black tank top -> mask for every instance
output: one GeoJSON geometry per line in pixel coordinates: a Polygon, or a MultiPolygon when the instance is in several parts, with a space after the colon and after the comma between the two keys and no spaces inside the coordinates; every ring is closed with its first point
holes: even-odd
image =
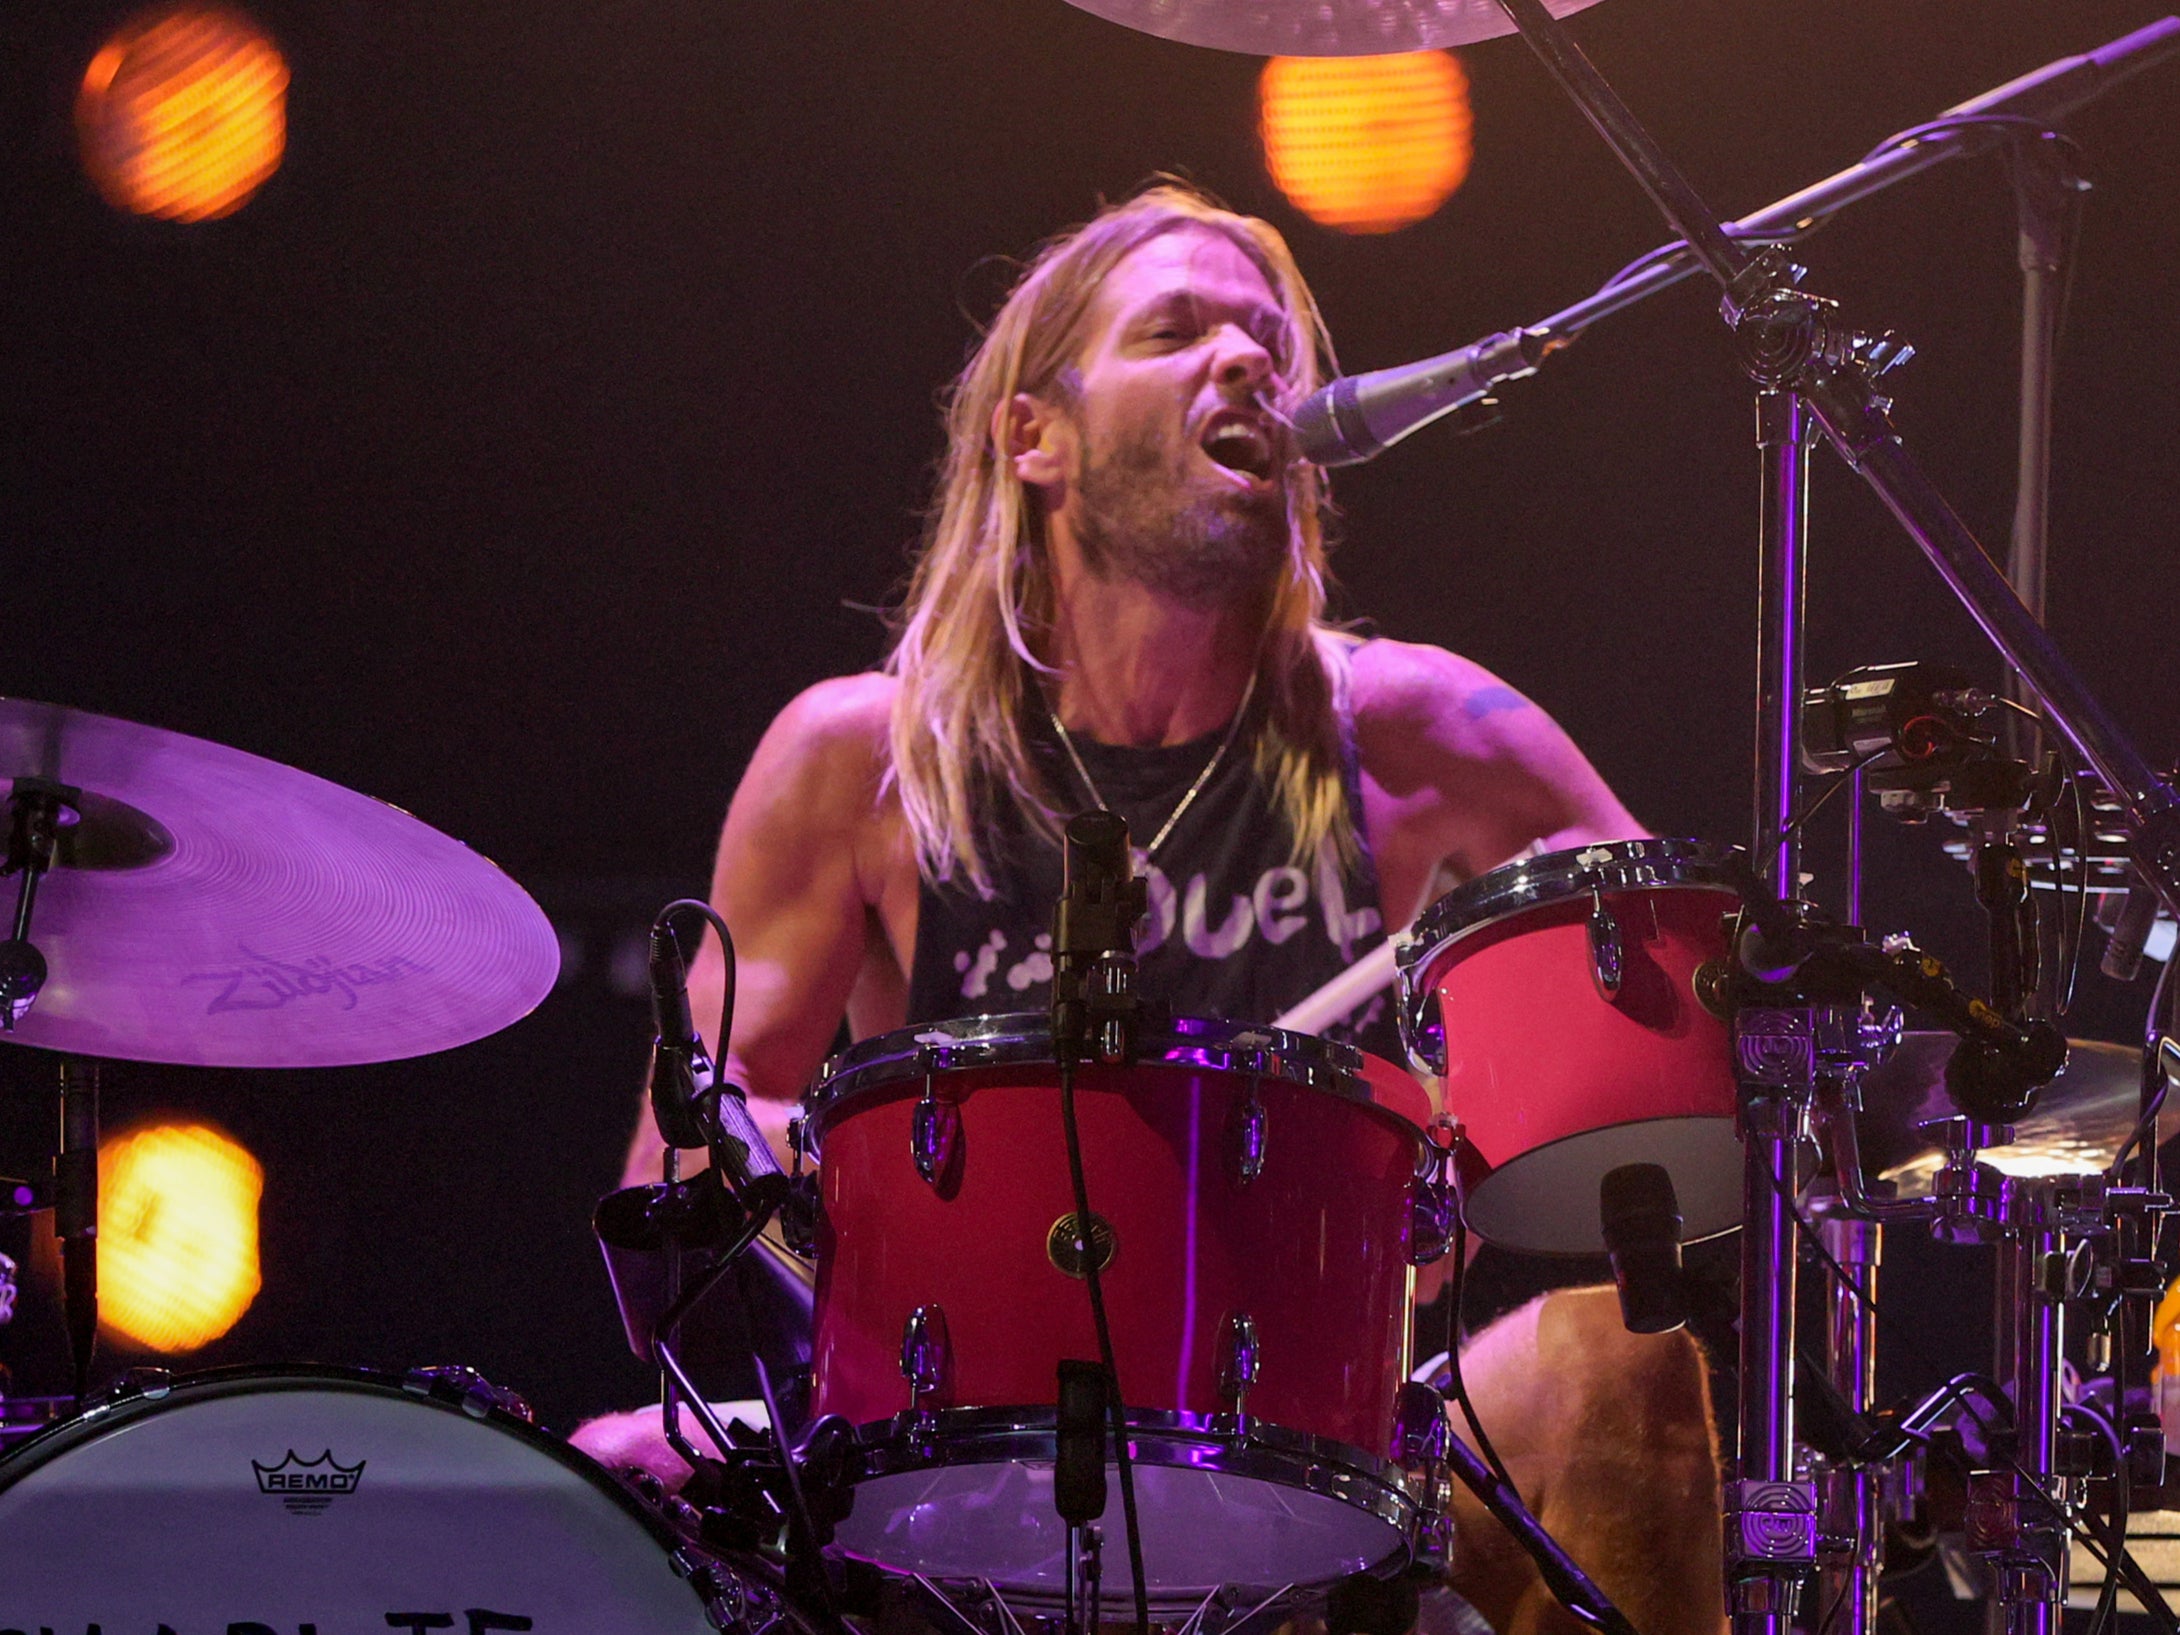
{"type": "MultiPolygon", "coordinates": [[[[1181,745],[1141,748],[1105,745],[1077,736],[1074,744],[1100,796],[1128,822],[1151,903],[1138,935],[1139,993],[1177,1015],[1267,1023],[1385,940],[1376,875],[1363,827],[1352,734],[1343,723],[1344,787],[1358,842],[1357,862],[1343,869],[1329,852],[1309,869],[1292,866],[1290,833],[1253,761],[1252,742],[1263,712],[1253,705],[1211,777],[1145,867],[1141,854],[1218,752],[1226,728],[1181,745]]],[[[1011,805],[990,823],[993,894],[985,900],[971,886],[923,882],[908,1004],[910,1023],[1045,1008],[1049,1003],[1051,924],[1063,877],[1059,847],[1030,830],[1011,805]]],[[[1041,711],[1027,725],[1033,760],[1063,812],[1095,805],[1041,711]]],[[[1390,996],[1381,992],[1324,1033],[1398,1060],[1400,1049],[1390,996]]]]}

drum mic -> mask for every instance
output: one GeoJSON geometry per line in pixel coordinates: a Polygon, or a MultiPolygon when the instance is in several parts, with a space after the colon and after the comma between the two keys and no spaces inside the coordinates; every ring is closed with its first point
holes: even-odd
{"type": "Polygon", "coordinates": [[[1052,1019],[1054,1048],[1072,1061],[1087,1049],[1105,1063],[1124,1061],[1132,1052],[1135,997],[1134,927],[1147,909],[1148,883],[1135,876],[1126,821],[1108,810],[1096,809],[1076,815],[1067,825],[1064,839],[1062,892],[1055,917],[1053,942],[1052,1019]]]}
{"type": "Polygon", "coordinates": [[[1483,397],[1498,383],[1531,375],[1557,340],[1548,330],[1531,328],[1499,333],[1466,347],[1419,362],[1334,380],[1304,399],[1291,418],[1300,456],[1320,465],[1335,466],[1364,462],[1427,424],[1483,397]]]}
{"type": "Polygon", "coordinates": [[[708,1149],[733,1195],[751,1209],[772,1208],[785,1198],[789,1183],[750,1114],[743,1089],[723,1080],[694,1024],[687,992],[687,972],[677,943],[663,915],[650,934],[648,965],[655,1029],[649,1080],[650,1105],[661,1137],[671,1149],[708,1149]]]}
{"type": "Polygon", "coordinates": [[[687,992],[687,971],[671,929],[663,920],[651,929],[648,951],[648,972],[655,1031],[649,1075],[649,1095],[654,1118],[664,1143],[676,1149],[695,1149],[707,1146],[706,1132],[698,1112],[699,1095],[717,1076],[693,1020],[687,992]]]}
{"type": "Polygon", "coordinates": [[[1600,1221],[1603,1239],[1609,1254],[1625,1327],[1635,1334],[1665,1333],[1685,1326],[1689,1303],[1682,1275],[1681,1214],[1671,1176],[1665,1168],[1653,1163],[1622,1164],[1604,1175],[1600,1188],[1600,1221]]]}
{"type": "Polygon", "coordinates": [[[2097,918],[2109,935],[2100,964],[2101,973],[2119,983],[2131,983],[2138,977],[2150,937],[2155,927],[2160,905],[2157,895],[2130,870],[2126,892],[2119,897],[2113,917],[2108,920],[2101,908],[2097,918]]]}

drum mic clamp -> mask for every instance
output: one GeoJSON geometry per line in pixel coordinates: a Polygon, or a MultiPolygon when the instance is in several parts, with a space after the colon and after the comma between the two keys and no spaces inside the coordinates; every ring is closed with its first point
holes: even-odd
{"type": "Polygon", "coordinates": [[[1054,921],[1052,995],[1054,1049],[1070,1060],[1087,1052],[1109,1065],[1132,1058],[1136,1010],[1134,928],[1148,907],[1148,883],[1134,874],[1127,823],[1102,807],[1078,814],[1066,826],[1063,851],[1063,886],[1054,921]]]}

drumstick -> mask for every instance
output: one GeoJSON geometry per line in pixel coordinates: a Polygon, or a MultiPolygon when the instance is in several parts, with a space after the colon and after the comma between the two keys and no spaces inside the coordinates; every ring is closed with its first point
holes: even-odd
{"type": "Polygon", "coordinates": [[[1396,956],[1392,941],[1385,942],[1273,1020],[1273,1027],[1313,1034],[1351,1014],[1360,1004],[1392,983],[1396,975],[1396,956]]]}

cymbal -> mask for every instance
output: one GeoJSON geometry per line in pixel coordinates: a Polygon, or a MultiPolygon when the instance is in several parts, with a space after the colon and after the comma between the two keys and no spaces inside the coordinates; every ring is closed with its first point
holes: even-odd
{"type": "MultiPolygon", "coordinates": [[[[1366,56],[1464,45],[1514,32],[1515,26],[1495,0],[1070,0],[1080,8],[1126,27],[1183,43],[1254,55],[1366,56]]],[[[1585,7],[1595,0],[1546,0],[1550,13],[1561,18],[1585,7]]]]}
{"type": "MultiPolygon", "coordinates": [[[[193,737],[49,704],[0,698],[0,797],[30,777],[80,790],[55,863],[38,890],[30,938],[50,966],[45,986],[7,1039],[105,1059],[244,1068],[320,1067],[397,1060],[451,1048],[491,1034],[528,1013],[551,988],[560,966],[556,935],[533,899],[488,860],[397,808],[272,761],[193,737]]],[[[0,877],[0,905],[12,917],[16,880],[0,877]]]]}
{"type": "MultiPolygon", "coordinates": [[[[1978,1158],[2005,1173],[2023,1176],[2088,1173],[2106,1167],[2139,1118],[2141,1051],[2100,1041],[2071,1041],[2067,1066],[2040,1094],[2035,1109],[2016,1124],[2013,1144],[1980,1152],[1978,1158]]],[[[1858,1124],[1865,1172],[1898,1181],[1902,1196],[1924,1196],[1944,1158],[1939,1136],[1917,1126],[1959,1115],[1944,1088],[1944,1070],[1957,1040],[1949,1031],[1908,1032],[1890,1058],[1864,1076],[1858,1124]]]]}

